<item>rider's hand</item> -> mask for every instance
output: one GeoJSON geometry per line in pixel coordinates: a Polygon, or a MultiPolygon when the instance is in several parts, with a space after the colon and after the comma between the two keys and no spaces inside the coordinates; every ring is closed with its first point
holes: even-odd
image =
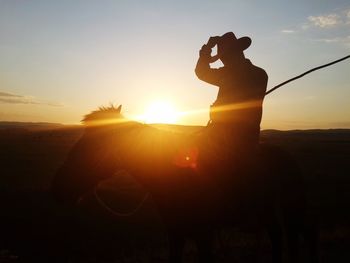
{"type": "Polygon", "coordinates": [[[211,48],[213,48],[216,44],[217,46],[220,37],[218,36],[213,36],[215,37],[210,37],[207,43],[207,46],[211,48]]]}
{"type": "Polygon", "coordinates": [[[203,45],[199,52],[200,57],[210,58],[211,56],[212,49],[207,45],[203,45]]]}
{"type": "Polygon", "coordinates": [[[208,44],[203,45],[199,53],[200,57],[208,59],[210,63],[212,63],[219,59],[218,55],[211,57],[212,49],[218,42],[220,37],[216,36],[213,37],[210,37],[207,43],[208,44]]]}

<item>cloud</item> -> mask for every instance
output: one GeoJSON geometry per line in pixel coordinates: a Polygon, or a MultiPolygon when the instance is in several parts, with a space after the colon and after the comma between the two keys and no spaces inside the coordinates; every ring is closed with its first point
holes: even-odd
{"type": "Polygon", "coordinates": [[[348,9],[337,10],[327,14],[327,13],[319,15],[311,15],[307,17],[307,21],[300,25],[301,30],[299,31],[301,36],[306,36],[310,38],[314,41],[321,42],[329,44],[336,44],[345,47],[346,49],[350,48],[350,8],[346,8],[348,9]]]}
{"type": "Polygon", "coordinates": [[[316,41],[327,43],[337,43],[342,42],[343,39],[339,37],[334,37],[336,38],[326,38],[316,39],[316,41]]]}
{"type": "Polygon", "coordinates": [[[309,16],[308,19],[314,26],[322,28],[327,28],[334,27],[342,23],[341,17],[337,14],[329,14],[327,15],[313,16],[309,16]]]}
{"type": "Polygon", "coordinates": [[[39,105],[50,106],[59,107],[63,106],[62,104],[58,103],[44,101],[38,100],[31,96],[26,96],[14,94],[6,92],[1,92],[0,90],[0,103],[9,104],[20,104],[39,105]]]}
{"type": "Polygon", "coordinates": [[[283,33],[290,34],[297,32],[295,30],[285,29],[280,31],[283,33]]]}
{"type": "Polygon", "coordinates": [[[324,38],[316,39],[316,41],[327,43],[337,43],[342,44],[350,48],[350,36],[345,36],[347,37],[340,37],[328,38],[324,38]]]}
{"type": "Polygon", "coordinates": [[[344,28],[348,27],[349,24],[350,26],[350,9],[346,9],[344,10],[335,12],[316,16],[312,16],[312,15],[307,18],[308,22],[301,27],[304,29],[308,29],[311,27],[315,27],[323,29],[339,27],[344,27],[344,28]]]}
{"type": "Polygon", "coordinates": [[[18,98],[23,96],[18,95],[10,94],[12,93],[2,92],[0,90],[0,97],[15,97],[18,98]]]}

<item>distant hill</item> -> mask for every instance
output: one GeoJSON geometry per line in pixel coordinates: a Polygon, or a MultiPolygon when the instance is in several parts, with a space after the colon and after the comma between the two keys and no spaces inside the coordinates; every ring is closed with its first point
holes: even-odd
{"type": "Polygon", "coordinates": [[[300,130],[302,129],[290,130],[283,131],[272,129],[267,129],[262,131],[262,133],[267,134],[281,134],[285,133],[294,134],[307,134],[305,133],[312,134],[346,134],[350,133],[350,129],[340,129],[334,128],[336,129],[331,128],[333,129],[312,129],[300,130]]]}
{"type": "Polygon", "coordinates": [[[274,141],[278,140],[282,141],[287,139],[288,140],[297,140],[300,142],[307,141],[320,142],[324,141],[333,142],[339,142],[350,143],[350,129],[310,129],[308,130],[290,130],[286,131],[272,130],[263,130],[261,133],[261,137],[263,141],[266,137],[267,138],[274,141]]]}
{"type": "MultiPolygon", "coordinates": [[[[264,136],[309,136],[337,136],[346,137],[350,135],[350,129],[318,129],[296,130],[288,130],[284,131],[272,129],[265,129],[267,130],[262,130],[261,134],[264,138],[264,136]]],[[[9,129],[23,130],[32,131],[39,131],[60,129],[71,128],[83,128],[83,125],[67,125],[59,123],[39,122],[20,122],[4,121],[0,121],[0,130],[9,129]]],[[[187,125],[167,124],[151,124],[150,126],[164,130],[176,132],[194,132],[199,131],[206,126],[187,125]]]]}
{"type": "Polygon", "coordinates": [[[4,121],[0,121],[0,128],[1,130],[6,129],[17,129],[36,130],[47,130],[59,128],[64,127],[64,125],[59,123],[38,122],[18,122],[4,121]]]}

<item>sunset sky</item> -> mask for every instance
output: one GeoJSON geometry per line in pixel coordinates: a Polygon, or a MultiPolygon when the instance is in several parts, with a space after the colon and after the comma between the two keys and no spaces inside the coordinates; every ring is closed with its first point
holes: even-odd
{"type": "MultiPolygon", "coordinates": [[[[31,121],[69,123],[79,123],[83,115],[100,106],[112,103],[123,105],[123,112],[130,118],[144,114],[154,102],[164,102],[172,104],[177,111],[184,113],[176,121],[181,124],[205,125],[208,120],[208,107],[216,98],[217,88],[198,80],[194,72],[199,50],[209,37],[232,31],[238,36],[251,36],[253,45],[244,53],[256,65],[265,69],[269,76],[268,88],[272,87],[287,79],[312,68],[350,54],[350,0],[297,0],[293,1],[253,0],[215,0],[133,1],[49,0],[0,0],[0,121],[31,121]]],[[[350,59],[328,68],[311,74],[286,86],[267,96],[265,100],[262,129],[350,128],[350,59]]]]}

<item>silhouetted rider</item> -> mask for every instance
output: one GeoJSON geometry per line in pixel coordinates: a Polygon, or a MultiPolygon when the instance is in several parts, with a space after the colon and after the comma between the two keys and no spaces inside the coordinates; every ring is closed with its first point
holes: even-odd
{"type": "Polygon", "coordinates": [[[210,120],[209,127],[212,131],[212,137],[216,137],[223,147],[230,147],[239,154],[242,152],[249,152],[258,145],[260,130],[260,124],[262,116],[262,106],[267,86],[268,77],[266,72],[262,69],[252,64],[251,61],[245,58],[243,51],[249,47],[252,40],[248,37],[244,37],[237,39],[233,32],[229,32],[221,36],[210,37],[208,43],[202,46],[195,71],[198,78],[206,82],[219,87],[218,95],[216,100],[210,109],[210,120]],[[214,62],[220,58],[224,66],[216,69],[210,67],[210,63],[214,62]],[[217,44],[217,56],[211,56],[212,49],[217,44]]]}

